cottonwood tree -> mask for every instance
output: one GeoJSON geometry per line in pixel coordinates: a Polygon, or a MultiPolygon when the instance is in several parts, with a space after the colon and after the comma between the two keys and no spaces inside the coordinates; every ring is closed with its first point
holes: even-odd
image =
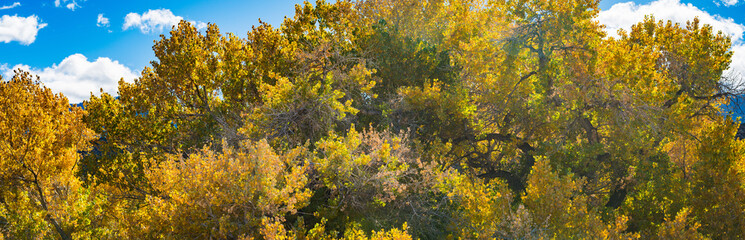
{"type": "Polygon", "coordinates": [[[54,93],[42,84],[28,72],[17,70],[10,81],[0,81],[0,129],[0,205],[0,233],[11,237],[50,238],[54,237],[65,239],[96,236],[96,223],[90,222],[102,220],[97,215],[101,211],[95,191],[84,188],[74,174],[80,159],[79,151],[88,149],[92,133],[81,120],[85,112],[79,107],[71,106],[63,95],[54,93]]]}

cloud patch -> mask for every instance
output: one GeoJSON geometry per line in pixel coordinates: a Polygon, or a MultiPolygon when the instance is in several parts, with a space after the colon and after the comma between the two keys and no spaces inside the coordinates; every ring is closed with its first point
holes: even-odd
{"type": "MultiPolygon", "coordinates": [[[[737,4],[738,2],[738,0],[721,0],[721,3],[721,4],[725,4],[723,5],[730,7],[728,6],[733,6],[737,4]]],[[[720,3],[718,2],[717,3],[718,6],[720,3]]]]}
{"type": "MultiPolygon", "coordinates": [[[[151,9],[141,14],[137,13],[128,13],[125,17],[122,30],[127,30],[131,28],[139,28],[142,33],[157,33],[161,32],[165,29],[167,30],[173,26],[177,25],[184,17],[174,15],[169,9],[151,9]]],[[[208,24],[198,21],[189,21],[198,29],[205,28],[208,24]]]]}
{"type": "Polygon", "coordinates": [[[110,94],[117,95],[118,81],[122,78],[127,82],[131,82],[139,76],[127,67],[114,60],[103,57],[91,62],[83,54],[72,54],[59,63],[43,69],[35,69],[27,65],[19,64],[9,68],[5,65],[0,65],[0,72],[2,72],[5,78],[11,78],[13,75],[13,70],[20,68],[40,77],[40,81],[56,93],[62,93],[69,99],[70,103],[78,103],[83,101],[89,99],[91,93],[99,95],[101,89],[110,94]]]}
{"type": "Polygon", "coordinates": [[[39,30],[47,26],[47,23],[41,23],[39,18],[35,15],[24,17],[4,15],[5,16],[0,17],[0,42],[7,43],[12,41],[16,41],[24,45],[28,45],[34,42],[39,30]]]}
{"type": "Polygon", "coordinates": [[[606,25],[606,29],[610,36],[617,36],[617,30],[622,29],[629,30],[632,25],[642,21],[645,15],[654,15],[655,19],[666,20],[670,20],[683,26],[695,17],[699,17],[700,23],[712,25],[715,31],[719,30],[728,35],[732,36],[732,41],[739,41],[743,39],[743,32],[745,32],[745,26],[737,23],[732,19],[710,14],[690,4],[684,4],[677,0],[658,0],[648,4],[638,5],[632,2],[620,3],[613,5],[610,9],[600,12],[597,19],[600,23],[606,25]]]}
{"type": "Polygon", "coordinates": [[[745,44],[741,44],[732,46],[733,55],[731,59],[730,69],[726,72],[732,76],[732,78],[736,79],[745,78],[745,44]]]}
{"type": "Polygon", "coordinates": [[[21,6],[22,5],[18,2],[14,2],[13,4],[4,6],[0,6],[0,10],[12,9],[13,8],[21,6]]]}
{"type": "Polygon", "coordinates": [[[103,14],[98,14],[97,19],[97,24],[95,24],[99,27],[108,27],[110,26],[110,22],[108,18],[104,17],[103,14]]]}
{"type": "MultiPolygon", "coordinates": [[[[611,37],[617,37],[617,30],[622,29],[628,31],[632,25],[642,21],[645,15],[652,15],[659,20],[670,20],[675,23],[679,23],[685,27],[686,22],[698,17],[701,23],[711,25],[715,31],[721,31],[725,34],[731,36],[733,43],[731,50],[733,51],[732,62],[725,75],[736,76],[745,74],[745,40],[743,36],[745,33],[745,25],[736,22],[731,18],[727,18],[717,15],[712,15],[690,4],[686,4],[682,3],[678,0],[659,0],[646,4],[636,4],[632,2],[621,3],[617,3],[607,10],[601,11],[596,19],[602,24],[606,25],[606,30],[611,37]]],[[[738,0],[722,0],[726,4],[737,4],[738,0]]]]}
{"type": "Polygon", "coordinates": [[[60,7],[62,6],[71,10],[74,11],[82,6],[79,5],[79,2],[83,2],[87,0],[55,0],[55,5],[56,7],[60,7]]]}

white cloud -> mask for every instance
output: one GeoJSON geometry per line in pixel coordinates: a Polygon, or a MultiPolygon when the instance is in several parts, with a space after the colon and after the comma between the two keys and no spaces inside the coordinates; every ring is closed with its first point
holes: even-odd
{"type": "Polygon", "coordinates": [[[50,67],[39,69],[32,68],[27,65],[18,64],[9,69],[6,65],[0,65],[0,70],[6,79],[13,76],[13,70],[20,68],[40,77],[40,81],[55,92],[64,94],[68,98],[71,103],[77,103],[88,99],[91,93],[98,95],[101,89],[106,92],[115,96],[117,92],[118,82],[122,77],[126,82],[131,82],[139,76],[130,69],[116,61],[106,58],[99,58],[91,63],[83,54],[73,54],[64,59],[58,64],[54,64],[50,67]]]}
{"type": "Polygon", "coordinates": [[[55,6],[58,7],[63,6],[73,11],[81,7],[78,3],[78,2],[82,2],[87,0],[55,0],[55,6]]]}
{"type": "Polygon", "coordinates": [[[208,24],[204,22],[198,21],[194,22],[196,21],[189,21],[192,25],[193,26],[194,26],[199,30],[207,28],[208,24]]]}
{"type": "Polygon", "coordinates": [[[98,14],[97,21],[97,26],[100,27],[108,27],[110,26],[110,22],[108,18],[104,17],[103,14],[98,14]]]}
{"type": "Polygon", "coordinates": [[[12,41],[17,41],[24,45],[28,45],[34,42],[39,29],[40,30],[48,25],[45,23],[40,23],[40,19],[34,15],[27,17],[22,17],[5,15],[0,18],[0,42],[8,43],[12,41]]]}
{"type": "Polygon", "coordinates": [[[597,19],[600,23],[605,25],[609,35],[616,36],[617,30],[622,28],[628,31],[630,26],[643,20],[645,15],[654,15],[655,18],[661,20],[670,20],[685,26],[686,22],[698,17],[701,23],[711,25],[715,30],[719,30],[728,35],[732,36],[732,41],[739,41],[743,39],[743,32],[745,32],[745,26],[737,23],[732,19],[710,14],[690,4],[684,4],[677,0],[658,0],[641,6],[632,2],[620,3],[613,5],[610,9],[600,12],[597,19]]]}
{"type": "MultiPolygon", "coordinates": [[[[737,4],[738,2],[738,0],[721,0],[721,4],[722,3],[726,6],[733,6],[737,4]]],[[[719,5],[719,3],[716,4],[719,5]]]]}
{"type": "Polygon", "coordinates": [[[732,74],[734,79],[738,79],[745,76],[745,44],[740,44],[738,45],[733,45],[732,49],[733,53],[731,60],[730,69],[728,70],[728,74],[732,74]]]}
{"type": "Polygon", "coordinates": [[[18,2],[14,2],[13,4],[5,6],[1,6],[0,9],[1,10],[11,9],[17,7],[21,6],[22,5],[18,2]]]}
{"type": "MultiPolygon", "coordinates": [[[[730,68],[725,74],[745,74],[745,39],[742,38],[745,33],[745,25],[736,22],[731,18],[727,18],[717,15],[713,15],[698,8],[690,4],[684,4],[677,0],[658,0],[647,4],[639,5],[632,2],[620,3],[613,5],[610,9],[600,12],[597,19],[600,23],[605,25],[609,36],[616,37],[619,29],[629,30],[631,26],[643,20],[645,15],[652,15],[659,20],[670,20],[685,26],[686,22],[698,17],[701,23],[711,25],[715,31],[721,31],[725,34],[731,36],[733,43],[732,50],[734,54],[730,68]]],[[[738,0],[724,0],[725,5],[736,4],[738,0]]]]}
{"type": "MultiPolygon", "coordinates": [[[[159,9],[153,10],[151,9],[142,14],[134,13],[128,13],[125,17],[125,21],[122,28],[123,30],[127,30],[131,28],[139,28],[142,33],[149,33],[162,32],[165,27],[167,31],[171,27],[177,25],[184,17],[174,15],[169,9],[159,9]]],[[[199,29],[206,27],[207,23],[196,21],[189,21],[199,29]]]]}
{"type": "Polygon", "coordinates": [[[164,27],[170,27],[178,24],[183,18],[179,16],[175,16],[170,10],[166,9],[158,9],[154,10],[149,10],[141,15],[137,13],[128,13],[125,17],[125,21],[123,27],[123,31],[133,27],[135,28],[139,28],[141,32],[145,33],[156,32],[162,32],[164,27]]]}

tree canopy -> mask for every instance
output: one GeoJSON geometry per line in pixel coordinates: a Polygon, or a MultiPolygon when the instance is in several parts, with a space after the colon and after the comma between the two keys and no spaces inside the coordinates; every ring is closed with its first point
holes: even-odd
{"type": "Polygon", "coordinates": [[[70,105],[64,95],[54,94],[29,73],[18,70],[12,80],[0,82],[0,225],[0,239],[444,239],[743,239],[745,230],[745,142],[735,137],[740,122],[722,109],[745,89],[723,75],[732,58],[730,38],[693,18],[684,26],[650,16],[612,38],[594,18],[598,15],[598,0],[549,1],[545,0],[445,1],[384,0],[324,2],[297,4],[295,14],[277,27],[262,22],[243,37],[221,32],[215,23],[202,30],[183,20],[152,46],[156,57],[133,83],[119,81],[118,97],[103,93],[78,106],[70,105]]]}

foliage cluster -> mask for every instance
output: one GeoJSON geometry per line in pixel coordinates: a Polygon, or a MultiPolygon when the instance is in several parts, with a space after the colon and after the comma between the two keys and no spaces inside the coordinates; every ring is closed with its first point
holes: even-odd
{"type": "Polygon", "coordinates": [[[745,239],[745,142],[734,138],[739,124],[720,108],[742,89],[723,74],[731,62],[730,38],[693,18],[685,27],[649,16],[616,39],[607,37],[603,27],[593,19],[598,13],[598,0],[549,1],[545,0],[466,0],[446,1],[383,0],[323,2],[296,5],[296,14],[277,28],[265,23],[254,27],[244,38],[222,33],[214,23],[201,32],[184,20],[153,45],[156,58],[133,83],[119,81],[118,97],[103,93],[76,107],[20,69],[11,80],[0,83],[0,239],[559,239],[745,239]]]}

